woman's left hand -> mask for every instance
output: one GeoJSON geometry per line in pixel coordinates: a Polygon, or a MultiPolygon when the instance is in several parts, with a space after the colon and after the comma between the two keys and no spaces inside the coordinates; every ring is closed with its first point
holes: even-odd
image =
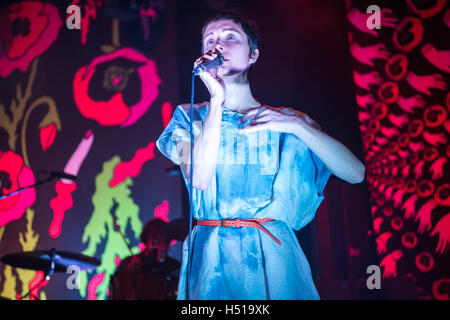
{"type": "Polygon", "coordinates": [[[257,108],[250,111],[238,120],[239,124],[243,123],[250,118],[252,118],[250,122],[240,129],[238,133],[245,133],[263,130],[269,130],[281,132],[293,133],[298,125],[302,122],[310,123],[314,122],[311,118],[302,112],[299,111],[292,108],[282,107],[276,107],[262,106],[264,107],[257,108]]]}

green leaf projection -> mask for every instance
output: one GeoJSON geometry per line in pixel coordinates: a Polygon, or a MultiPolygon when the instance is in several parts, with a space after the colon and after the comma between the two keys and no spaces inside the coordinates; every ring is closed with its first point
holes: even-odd
{"type": "MultiPolygon", "coordinates": [[[[95,177],[95,193],[93,194],[92,201],[94,208],[93,212],[84,230],[82,238],[82,243],[87,243],[87,248],[81,253],[90,256],[95,256],[99,257],[102,263],[96,270],[96,274],[104,274],[103,280],[93,293],[99,300],[106,299],[110,276],[114,274],[116,267],[116,257],[122,259],[130,255],[129,251],[121,236],[114,228],[113,216],[115,217],[120,228],[124,233],[130,226],[134,236],[138,240],[143,226],[139,216],[139,208],[131,197],[131,192],[130,188],[133,184],[132,178],[127,178],[121,183],[112,188],[108,185],[113,176],[115,167],[122,161],[118,155],[103,163],[103,170],[95,177]]],[[[88,285],[88,272],[81,272],[79,280],[80,296],[86,297],[88,285]]],[[[133,248],[133,252],[138,252],[139,248],[137,246],[133,248]]]]}

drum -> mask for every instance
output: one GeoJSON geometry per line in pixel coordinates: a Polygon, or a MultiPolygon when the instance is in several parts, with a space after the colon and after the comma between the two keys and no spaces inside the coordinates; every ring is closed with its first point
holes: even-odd
{"type": "Polygon", "coordinates": [[[164,262],[157,262],[153,255],[147,256],[143,253],[137,256],[129,257],[123,260],[110,280],[110,288],[109,300],[175,300],[177,296],[178,282],[178,276],[180,264],[177,260],[167,257],[164,262]]]}

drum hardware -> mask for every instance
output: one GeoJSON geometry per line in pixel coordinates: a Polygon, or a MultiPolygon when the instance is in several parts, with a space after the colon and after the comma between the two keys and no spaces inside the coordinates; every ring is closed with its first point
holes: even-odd
{"type": "MultiPolygon", "coordinates": [[[[39,251],[21,252],[8,254],[2,257],[1,261],[5,264],[18,268],[44,271],[44,279],[30,289],[29,292],[19,298],[21,300],[29,296],[33,290],[37,288],[45,281],[49,281],[55,272],[67,272],[67,268],[74,265],[78,266],[81,270],[87,270],[94,269],[102,263],[98,259],[76,253],[63,251],[58,251],[53,248],[51,250],[45,251],[39,251]]],[[[38,297],[32,296],[33,298],[38,299],[38,297]]]]}
{"type": "MultiPolygon", "coordinates": [[[[111,215],[113,222],[115,231],[116,231],[120,234],[130,253],[132,258],[135,256],[132,251],[131,247],[127,240],[125,236],[122,232],[120,228],[114,215],[111,215]]],[[[132,263],[133,283],[131,295],[130,299],[135,301],[136,295],[136,280],[137,282],[135,268],[135,263],[132,263]]]]}
{"type": "MultiPolygon", "coordinates": [[[[141,235],[142,240],[148,246],[146,250],[138,255],[132,255],[123,260],[110,279],[110,292],[109,299],[114,300],[134,299],[159,300],[176,299],[178,286],[178,276],[180,264],[177,260],[167,256],[167,252],[170,240],[174,239],[180,241],[184,240],[187,234],[188,224],[186,218],[180,218],[168,223],[156,223],[155,227],[161,231],[155,234],[151,233],[154,237],[153,239],[145,235],[141,235]]],[[[117,225],[116,230],[121,234],[122,238],[129,248],[127,240],[117,225]]]]}

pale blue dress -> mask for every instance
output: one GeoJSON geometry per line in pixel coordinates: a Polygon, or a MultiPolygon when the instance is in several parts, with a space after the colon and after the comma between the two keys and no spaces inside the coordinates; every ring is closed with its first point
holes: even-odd
{"type": "MultiPolygon", "coordinates": [[[[202,299],[216,300],[229,299],[255,300],[276,299],[320,299],[312,278],[310,267],[293,230],[299,230],[311,221],[323,199],[323,191],[331,173],[321,160],[296,136],[292,134],[266,130],[242,135],[236,131],[243,125],[236,122],[244,115],[223,107],[221,130],[221,141],[215,174],[208,188],[204,191],[194,188],[190,197],[193,202],[193,218],[198,219],[272,218],[276,221],[262,223],[281,243],[281,247],[264,232],[252,227],[226,227],[194,226],[192,233],[192,250],[190,286],[190,300],[202,299]]],[[[156,142],[158,149],[176,164],[180,164],[180,158],[176,146],[178,141],[190,141],[189,106],[180,106],[174,110],[172,119],[156,142]]],[[[186,236],[183,246],[183,253],[178,292],[178,299],[186,299],[186,276],[188,249],[186,236]]],[[[194,135],[197,136],[207,113],[208,103],[194,106],[194,135]]],[[[183,172],[184,180],[189,191],[189,185],[183,172]]]]}

